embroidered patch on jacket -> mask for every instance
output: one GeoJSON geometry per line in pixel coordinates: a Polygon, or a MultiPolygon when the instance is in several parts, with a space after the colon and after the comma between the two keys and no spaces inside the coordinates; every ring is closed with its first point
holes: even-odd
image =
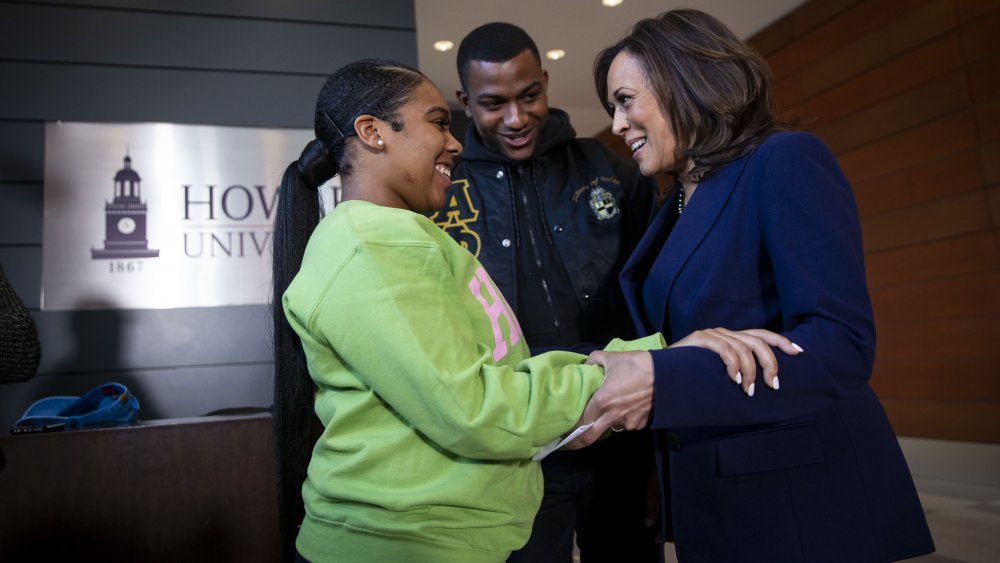
{"type": "Polygon", "coordinates": [[[620,209],[613,194],[604,187],[596,187],[590,191],[589,202],[591,208],[598,220],[607,220],[616,216],[620,213],[620,209]]]}

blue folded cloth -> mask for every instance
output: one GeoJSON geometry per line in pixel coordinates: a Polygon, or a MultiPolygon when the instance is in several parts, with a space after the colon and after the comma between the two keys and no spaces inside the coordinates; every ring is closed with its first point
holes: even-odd
{"type": "Polygon", "coordinates": [[[16,427],[49,427],[55,425],[63,425],[67,428],[130,423],[137,417],[139,406],[138,400],[125,386],[118,383],[108,383],[93,388],[81,396],[54,396],[43,398],[33,403],[16,423],[16,427]]]}

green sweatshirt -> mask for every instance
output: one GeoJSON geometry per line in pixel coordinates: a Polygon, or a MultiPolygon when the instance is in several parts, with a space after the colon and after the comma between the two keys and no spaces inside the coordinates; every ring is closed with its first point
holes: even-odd
{"type": "MultiPolygon", "coordinates": [[[[282,298],[286,316],[301,339],[312,378],[318,386],[315,409],[326,430],[314,448],[303,492],[307,514],[297,540],[298,551],[310,561],[356,561],[457,562],[501,561],[526,542],[543,491],[539,464],[529,459],[542,446],[571,430],[604,377],[600,367],[581,364],[585,356],[557,351],[532,358],[512,312],[478,261],[423,215],[358,201],[342,202],[316,229],[307,246],[302,268],[282,298]]],[[[645,349],[663,346],[660,337],[615,345],[620,349],[645,349]]]]}

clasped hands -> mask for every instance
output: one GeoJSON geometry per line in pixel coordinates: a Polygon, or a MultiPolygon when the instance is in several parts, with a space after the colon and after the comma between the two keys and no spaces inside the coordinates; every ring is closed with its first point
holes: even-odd
{"type": "MultiPolygon", "coordinates": [[[[576,427],[594,422],[591,428],[565,446],[569,449],[577,449],[590,445],[611,429],[616,431],[641,429],[648,425],[653,402],[654,376],[652,356],[646,351],[620,352],[596,351],[590,354],[587,363],[604,366],[605,379],[588,403],[576,427]]],[[[752,397],[754,392],[757,366],[761,366],[764,383],[773,389],[779,389],[778,364],[772,346],[790,355],[797,355],[803,350],[784,336],[762,329],[735,331],[722,328],[695,331],[667,348],[694,346],[714,351],[719,355],[731,380],[742,388],[743,392],[752,397]]]]}

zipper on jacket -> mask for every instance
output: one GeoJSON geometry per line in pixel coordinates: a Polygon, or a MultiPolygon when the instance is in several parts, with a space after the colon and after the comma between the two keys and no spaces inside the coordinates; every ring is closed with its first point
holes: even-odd
{"type": "MultiPolygon", "coordinates": [[[[528,237],[537,274],[538,274],[545,301],[550,312],[554,327],[560,332],[561,327],[548,284],[545,276],[535,233],[529,221],[527,227],[528,237]]],[[[534,181],[534,173],[525,178],[523,165],[517,165],[518,180],[522,186],[520,195],[525,214],[530,216],[528,195],[523,188],[530,184],[531,189],[535,192],[539,207],[538,211],[542,222],[541,227],[545,233],[549,245],[553,246],[547,230],[547,225],[545,219],[545,212],[537,185],[534,181]]]]}

